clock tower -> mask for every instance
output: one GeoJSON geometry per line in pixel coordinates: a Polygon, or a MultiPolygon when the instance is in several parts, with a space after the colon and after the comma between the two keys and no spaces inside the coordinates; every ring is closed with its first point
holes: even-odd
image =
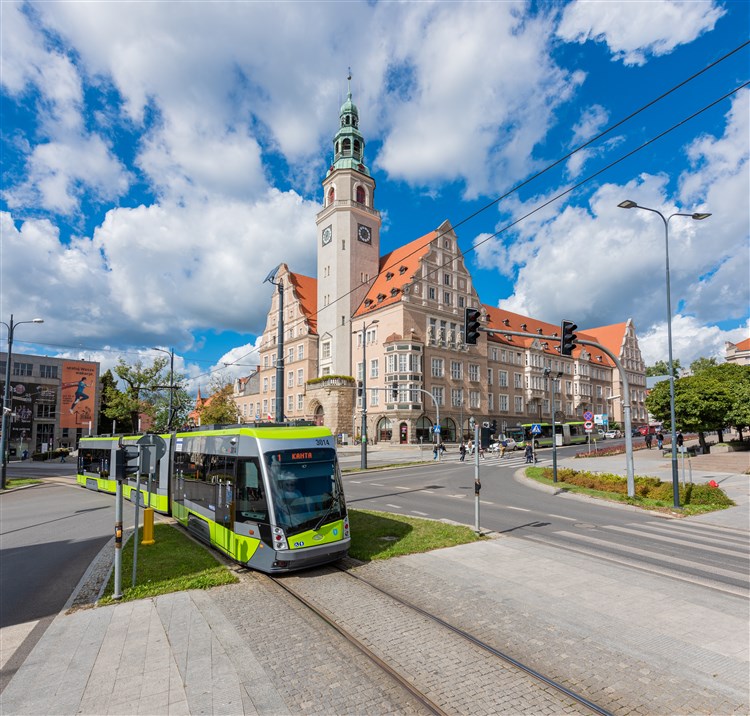
{"type": "Polygon", "coordinates": [[[333,140],[334,150],[333,161],[323,182],[324,206],[316,218],[318,249],[317,276],[318,298],[319,375],[354,375],[355,371],[351,355],[351,333],[359,327],[350,323],[351,318],[366,294],[379,269],[379,234],[381,223],[380,213],[374,208],[375,182],[364,162],[365,141],[358,128],[359,120],[358,109],[352,101],[350,73],[347,99],[341,107],[339,128],[333,140]]]}

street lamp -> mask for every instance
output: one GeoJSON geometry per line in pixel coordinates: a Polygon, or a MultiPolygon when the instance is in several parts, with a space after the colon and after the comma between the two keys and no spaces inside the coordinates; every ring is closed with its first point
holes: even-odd
{"type": "Polygon", "coordinates": [[[544,374],[548,379],[550,386],[550,403],[552,430],[553,468],[553,482],[557,483],[557,454],[556,450],[557,446],[556,433],[556,423],[554,397],[554,390],[555,380],[560,380],[563,376],[563,372],[559,371],[554,379],[551,375],[551,368],[544,368],[544,374]]]}
{"type": "Polygon", "coordinates": [[[711,213],[674,213],[666,217],[658,210],[639,205],[631,200],[625,200],[618,204],[618,208],[629,209],[640,209],[657,214],[662,220],[665,230],[666,285],[667,307],[668,351],[670,395],[671,447],[673,502],[675,508],[680,509],[676,435],[675,398],[671,315],[672,317],[669,260],[669,221],[675,216],[683,216],[699,221],[710,217],[711,213]]]}
{"type": "Polygon", "coordinates": [[[168,415],[167,432],[171,431],[171,429],[173,418],[173,402],[174,380],[174,351],[173,347],[168,350],[154,347],[153,350],[165,353],[170,356],[169,392],[169,400],[168,415]]]}
{"type": "Polygon", "coordinates": [[[7,455],[7,449],[8,443],[7,434],[9,426],[9,414],[13,408],[10,405],[10,383],[13,337],[16,326],[27,323],[42,323],[45,321],[41,318],[35,318],[29,321],[22,321],[14,322],[12,313],[9,323],[1,322],[8,330],[8,346],[6,362],[5,381],[3,398],[1,427],[2,431],[0,435],[0,489],[6,489],[7,455]]]}
{"type": "Polygon", "coordinates": [[[362,326],[362,355],[363,359],[362,376],[362,414],[360,444],[361,446],[361,469],[367,469],[367,400],[366,377],[367,372],[366,351],[366,331],[373,325],[379,323],[378,319],[375,319],[368,324],[364,320],[362,326]]]}

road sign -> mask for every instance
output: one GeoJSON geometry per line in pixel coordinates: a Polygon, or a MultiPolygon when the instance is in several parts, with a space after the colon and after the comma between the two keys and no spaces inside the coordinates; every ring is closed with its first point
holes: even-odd
{"type": "Polygon", "coordinates": [[[585,421],[592,421],[594,416],[592,412],[590,411],[586,411],[583,415],[585,421]]]}
{"type": "Polygon", "coordinates": [[[434,433],[436,434],[440,434],[441,432],[441,426],[439,425],[435,425],[433,429],[434,433]]]}
{"type": "Polygon", "coordinates": [[[590,433],[593,431],[593,425],[592,421],[589,420],[584,423],[585,432],[590,433]]]}
{"type": "Polygon", "coordinates": [[[532,424],[531,429],[530,431],[532,435],[538,435],[542,433],[542,429],[540,424],[532,424]]]}
{"type": "Polygon", "coordinates": [[[137,440],[137,444],[146,447],[153,447],[155,450],[155,459],[158,460],[166,454],[167,447],[165,441],[161,436],[153,434],[146,434],[137,440]]]}

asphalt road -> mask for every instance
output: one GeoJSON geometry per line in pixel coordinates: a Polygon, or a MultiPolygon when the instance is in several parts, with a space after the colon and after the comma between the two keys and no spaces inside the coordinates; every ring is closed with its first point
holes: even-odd
{"type": "MultiPolygon", "coordinates": [[[[479,504],[480,528],[540,542],[552,548],[573,551],[619,564],[637,571],[667,574],[675,578],[735,594],[745,593],[750,587],[747,565],[747,535],[727,528],[709,526],[686,519],[669,519],[631,507],[604,503],[591,499],[549,492],[516,474],[524,463],[517,456],[501,461],[490,459],[480,462],[481,490],[479,504]]],[[[454,521],[475,527],[474,463],[442,462],[426,466],[344,475],[344,485],[349,507],[454,521]]]]}

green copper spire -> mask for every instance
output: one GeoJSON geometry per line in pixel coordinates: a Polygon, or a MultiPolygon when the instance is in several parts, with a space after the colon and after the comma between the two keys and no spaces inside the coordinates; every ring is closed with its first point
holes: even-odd
{"type": "Polygon", "coordinates": [[[347,98],[340,110],[340,127],[333,140],[334,148],[334,159],[328,173],[344,168],[354,169],[368,176],[370,175],[368,168],[364,165],[364,155],[365,141],[358,128],[359,118],[358,109],[352,100],[351,85],[351,70],[347,75],[348,86],[347,98]]]}

